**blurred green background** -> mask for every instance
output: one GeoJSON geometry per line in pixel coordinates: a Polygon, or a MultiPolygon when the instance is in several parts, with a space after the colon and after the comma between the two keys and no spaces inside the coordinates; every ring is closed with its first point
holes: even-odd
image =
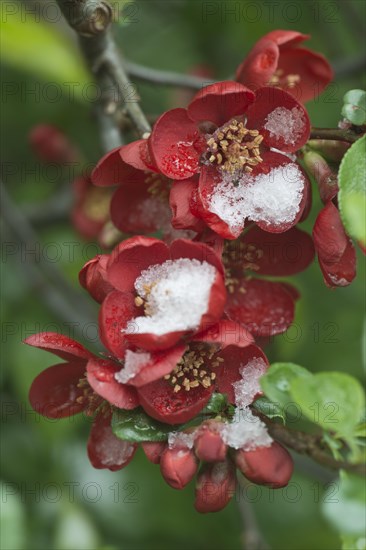
{"type": "MultiPolygon", "coordinates": [[[[2,270],[2,375],[1,520],[1,545],[2,549],[184,549],[241,549],[243,528],[239,504],[234,501],[218,515],[201,516],[193,510],[194,484],[179,493],[166,486],[157,467],[149,463],[140,452],[126,470],[115,473],[93,470],[86,457],[86,443],[90,422],[83,417],[54,422],[39,418],[30,409],[26,396],[33,377],[54,361],[51,356],[20,344],[24,337],[41,330],[57,330],[68,335],[83,306],[73,300],[74,316],[57,318],[42,296],[48,273],[43,273],[44,281],[34,276],[31,253],[17,241],[21,222],[14,211],[12,228],[4,224],[2,270]]],[[[275,28],[294,29],[313,35],[309,46],[327,56],[338,70],[340,76],[319,99],[308,105],[314,127],[336,127],[345,91],[366,86],[357,64],[364,47],[366,4],[363,0],[322,1],[232,2],[183,0],[118,2],[125,6],[114,33],[127,59],[156,68],[185,72],[200,64],[209,67],[218,79],[231,75],[242,58],[260,36],[275,28]]],[[[95,122],[90,114],[93,102],[80,92],[89,78],[77,51],[74,36],[57,12],[54,2],[14,2],[2,1],[2,158],[5,183],[14,202],[24,210],[50,198],[69,177],[52,166],[48,172],[31,155],[27,137],[32,126],[44,122],[58,125],[79,145],[89,163],[95,163],[101,155],[95,122]],[[69,83],[77,83],[72,97],[69,83]]],[[[313,370],[342,370],[362,379],[362,317],[364,265],[359,257],[359,275],[352,287],[331,291],[325,287],[317,264],[293,280],[302,292],[294,326],[267,349],[270,360],[290,360],[313,370]]],[[[301,457],[290,489],[275,492],[252,486],[241,498],[252,505],[263,535],[272,549],[338,549],[341,543],[336,532],[322,515],[327,485],[335,476],[301,457]]],[[[97,252],[97,246],[88,246],[65,220],[36,226],[39,238],[36,271],[50,264],[62,273],[75,292],[78,288],[77,274],[83,263],[97,252]]],[[[171,88],[136,83],[146,112],[154,115],[174,105],[176,95],[171,88]]],[[[85,327],[80,319],[75,326],[75,335],[89,345],[94,345],[95,326],[85,327]]],[[[313,211],[303,227],[310,231],[321,203],[315,191],[313,211]]],[[[93,304],[85,304],[93,313],[97,311],[93,304]]]]}

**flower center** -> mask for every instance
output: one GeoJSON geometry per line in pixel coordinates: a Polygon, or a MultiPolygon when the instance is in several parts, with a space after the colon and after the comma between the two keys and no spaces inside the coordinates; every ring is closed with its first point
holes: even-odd
{"type": "Polygon", "coordinates": [[[264,251],[252,244],[235,241],[225,242],[222,259],[225,269],[225,284],[230,294],[235,292],[236,289],[239,285],[238,291],[241,293],[246,293],[245,288],[240,286],[243,279],[242,278],[246,276],[246,271],[258,271],[259,267],[256,262],[263,257],[264,251]]]}
{"type": "Polygon", "coordinates": [[[76,401],[84,406],[84,411],[87,416],[93,415],[102,403],[102,398],[93,391],[88,382],[85,373],[85,377],[80,379],[77,387],[81,389],[84,395],[79,396],[76,401]]]}
{"type": "Polygon", "coordinates": [[[159,174],[145,171],[146,175],[145,182],[148,187],[148,192],[154,197],[162,200],[167,201],[169,197],[170,183],[168,179],[163,177],[159,174]]]}
{"type": "Polygon", "coordinates": [[[87,217],[93,221],[97,222],[101,222],[107,219],[108,216],[111,198],[111,194],[108,190],[99,188],[90,188],[87,192],[82,209],[84,213],[87,217]]]}
{"type": "Polygon", "coordinates": [[[285,86],[289,88],[294,88],[300,83],[301,79],[300,74],[284,74],[284,69],[277,69],[271,78],[268,84],[272,86],[285,86]]]}
{"type": "Polygon", "coordinates": [[[210,370],[219,366],[225,360],[219,357],[212,359],[217,350],[216,346],[197,345],[194,349],[189,348],[171,373],[163,377],[173,386],[173,390],[176,394],[183,389],[188,391],[201,385],[205,388],[210,387],[216,378],[216,374],[210,370]]]}
{"type": "Polygon", "coordinates": [[[260,145],[264,138],[260,135],[258,130],[250,130],[245,127],[243,123],[233,119],[229,124],[217,129],[209,138],[206,142],[208,147],[208,151],[210,155],[208,159],[210,163],[219,165],[221,169],[231,173],[244,169],[245,172],[251,172],[255,166],[263,160],[260,155],[260,145]]]}

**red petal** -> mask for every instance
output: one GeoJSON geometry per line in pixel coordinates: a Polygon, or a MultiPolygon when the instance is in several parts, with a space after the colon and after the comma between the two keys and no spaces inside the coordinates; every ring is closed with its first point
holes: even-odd
{"type": "Polygon", "coordinates": [[[84,408],[84,404],[78,403],[77,399],[83,395],[83,389],[77,387],[80,379],[84,377],[86,365],[79,362],[71,362],[56,365],[48,368],[39,374],[32,383],[29,393],[29,397],[30,403],[34,410],[45,417],[52,418],[61,418],[71,416],[81,412],[84,408]]]}
{"type": "Polygon", "coordinates": [[[239,66],[236,72],[236,79],[240,82],[255,90],[260,87],[267,85],[276,69],[279,57],[279,50],[278,46],[274,41],[263,38],[263,39],[256,43],[255,45],[239,66]]]}
{"type": "Polygon", "coordinates": [[[205,261],[216,268],[221,275],[224,276],[224,268],[220,257],[212,247],[202,242],[194,242],[187,239],[176,239],[171,245],[170,249],[171,253],[171,259],[174,260],[182,258],[196,259],[201,262],[205,261]]]}
{"type": "Polygon", "coordinates": [[[186,346],[180,345],[182,346],[176,346],[166,351],[151,354],[151,357],[148,363],[142,367],[134,377],[128,381],[128,384],[139,387],[159,379],[163,378],[163,376],[170,373],[174,369],[186,350],[186,346]]]}
{"type": "Polygon", "coordinates": [[[151,417],[168,424],[178,424],[186,422],[194,417],[202,410],[209,400],[214,389],[213,385],[208,388],[204,388],[201,385],[188,391],[181,389],[178,393],[174,393],[172,385],[164,379],[161,379],[144,386],[138,389],[140,403],[144,409],[151,417]]]}
{"type": "Polygon", "coordinates": [[[230,121],[235,115],[244,114],[249,104],[253,102],[255,98],[253,91],[237,82],[231,81],[223,81],[207,86],[198,92],[188,107],[188,114],[190,118],[196,121],[210,121],[220,126],[226,122],[230,121]]]}
{"type": "Polygon", "coordinates": [[[229,318],[234,321],[242,324],[255,336],[268,336],[283,333],[291,324],[294,318],[294,302],[288,291],[279,283],[268,281],[255,279],[243,280],[240,286],[245,291],[241,293],[238,286],[233,293],[228,293],[228,302],[226,308],[226,312],[229,318]]]}
{"type": "Polygon", "coordinates": [[[179,180],[188,178],[195,174],[199,169],[199,161],[200,153],[195,146],[197,142],[201,139],[197,126],[189,117],[186,110],[178,108],[166,112],[158,119],[154,126],[150,139],[150,148],[158,169],[165,175],[170,178],[179,180]]]}
{"type": "MultiPolygon", "coordinates": [[[[260,134],[264,136],[263,143],[269,147],[275,148],[285,152],[295,152],[305,144],[310,136],[310,121],[306,110],[292,95],[278,88],[268,86],[256,90],[256,101],[249,108],[247,112],[247,127],[259,130],[260,134]],[[296,109],[296,116],[299,120],[298,124],[292,136],[292,142],[285,141],[282,136],[277,135],[278,131],[271,133],[263,127],[267,124],[267,116],[278,108],[284,108],[288,110],[296,109]]],[[[285,120],[283,120],[282,125],[284,131],[289,130],[285,120]]],[[[281,129],[281,122],[277,122],[277,126],[281,129]]]]}
{"type": "Polygon", "coordinates": [[[101,341],[112,354],[119,358],[123,358],[126,346],[125,334],[122,332],[129,320],[135,316],[136,310],[132,294],[128,293],[124,293],[117,291],[112,291],[107,296],[103,302],[99,314],[99,324],[101,341]]]}
{"type": "Polygon", "coordinates": [[[330,200],[318,215],[313,231],[313,238],[318,257],[319,262],[326,284],[331,287],[346,286],[350,284],[356,275],[356,257],[355,250],[351,241],[346,234],[343,227],[338,210],[330,200]]]}
{"type": "Polygon", "coordinates": [[[119,150],[119,153],[123,161],[137,170],[145,171],[147,170],[151,170],[151,167],[154,166],[152,161],[150,157],[148,142],[146,139],[142,139],[130,143],[121,147],[119,150]]]}
{"type": "Polygon", "coordinates": [[[193,192],[197,187],[197,181],[193,180],[182,180],[184,181],[174,182],[171,189],[169,200],[173,215],[171,222],[172,226],[176,229],[191,229],[197,231],[202,230],[204,226],[201,220],[198,219],[192,212],[190,206],[191,197],[193,192]]]}
{"type": "Polygon", "coordinates": [[[235,493],[236,483],[236,479],[235,468],[233,464],[229,459],[223,462],[205,464],[200,472],[197,480],[195,502],[195,508],[199,513],[217,512],[221,510],[228,504],[235,493]]]}
{"type": "Polygon", "coordinates": [[[199,433],[194,440],[194,446],[196,455],[201,461],[210,462],[221,462],[225,460],[227,452],[227,446],[223,441],[219,432],[219,425],[214,421],[210,421],[201,425],[199,429],[199,433]]]}
{"type": "Polygon", "coordinates": [[[235,254],[235,261],[231,260],[229,264],[231,270],[233,271],[237,268],[246,268],[246,262],[249,266],[253,264],[252,270],[259,274],[275,276],[283,276],[292,275],[300,272],[307,268],[314,258],[314,248],[311,236],[295,227],[285,232],[276,234],[267,232],[262,230],[258,227],[254,226],[241,238],[237,247],[235,242],[231,243],[230,250],[234,250],[235,254]]]}
{"type": "Polygon", "coordinates": [[[192,338],[192,341],[199,341],[209,343],[215,343],[220,344],[222,348],[227,346],[234,345],[241,347],[245,347],[255,342],[252,336],[241,324],[228,320],[222,319],[217,323],[212,325],[192,338]]]}
{"type": "MultiPolygon", "coordinates": [[[[278,46],[284,46],[288,47],[309,39],[312,35],[301,33],[297,31],[287,30],[281,30],[277,29],[279,30],[274,30],[266,34],[263,39],[273,40],[278,46]]],[[[282,54],[282,47],[281,52],[282,54]]]]}
{"type": "Polygon", "coordinates": [[[127,233],[152,233],[156,231],[160,228],[170,223],[171,212],[167,201],[160,197],[154,196],[148,191],[149,185],[145,182],[146,175],[141,172],[143,180],[139,182],[124,184],[117,189],[113,196],[111,204],[111,217],[114,224],[120,231],[127,233]]]}
{"type": "Polygon", "coordinates": [[[285,88],[281,80],[281,88],[295,96],[298,101],[305,102],[315,99],[326,87],[332,80],[334,76],[333,70],[324,56],[305,48],[290,48],[282,50],[281,52],[278,64],[278,69],[282,70],[284,75],[295,74],[300,76],[300,80],[294,88],[285,88]]]}
{"type": "Polygon", "coordinates": [[[126,240],[119,244],[113,251],[108,264],[107,271],[109,282],[117,289],[123,291],[130,291],[134,292],[134,283],[143,270],[147,269],[149,266],[163,263],[169,259],[169,250],[167,245],[158,239],[146,237],[138,236],[126,240]]]}
{"type": "Polygon", "coordinates": [[[165,449],[167,447],[167,443],[163,442],[151,442],[147,441],[149,442],[143,442],[142,441],[141,446],[146,456],[149,461],[155,464],[159,464],[162,453],[165,449]]]}
{"type": "Polygon", "coordinates": [[[31,346],[46,350],[58,356],[67,361],[78,361],[84,363],[94,355],[84,348],[81,344],[66,336],[61,334],[50,332],[40,332],[42,333],[35,334],[25,339],[24,343],[31,346]]]}
{"type": "Polygon", "coordinates": [[[113,288],[111,284],[106,281],[106,268],[109,255],[98,255],[91,260],[87,262],[79,273],[79,281],[81,286],[86,289],[93,298],[99,303],[103,301],[107,294],[113,290],[113,288]]]}
{"type": "Polygon", "coordinates": [[[137,445],[130,442],[121,440],[114,435],[111,426],[111,415],[105,416],[102,412],[96,417],[92,426],[88,442],[87,450],[89,459],[93,467],[99,469],[108,469],[112,471],[117,471],[127,466],[132,459],[137,449],[137,445]]]}
{"type": "Polygon", "coordinates": [[[134,388],[118,382],[115,378],[115,374],[120,370],[117,364],[107,360],[95,358],[88,361],[87,366],[87,378],[90,385],[96,393],[113,405],[119,408],[128,410],[136,408],[139,404],[138,396],[134,388]]]}
{"type": "Polygon", "coordinates": [[[248,364],[255,359],[261,359],[269,366],[268,360],[263,351],[255,345],[251,345],[245,348],[240,348],[234,345],[226,348],[218,353],[218,357],[225,359],[222,365],[217,371],[217,388],[220,393],[226,394],[230,403],[235,404],[235,396],[233,384],[243,379],[240,373],[240,369],[248,364]]]}
{"type": "Polygon", "coordinates": [[[101,186],[110,186],[120,184],[125,179],[130,177],[137,171],[122,160],[120,154],[120,147],[117,147],[105,155],[98,163],[92,172],[91,179],[94,185],[101,186]]]}
{"type": "Polygon", "coordinates": [[[174,332],[168,332],[164,334],[160,335],[149,333],[131,333],[125,334],[125,337],[132,346],[144,349],[145,350],[155,352],[155,351],[164,350],[176,345],[179,341],[186,333],[186,331],[178,331],[174,332]]]}

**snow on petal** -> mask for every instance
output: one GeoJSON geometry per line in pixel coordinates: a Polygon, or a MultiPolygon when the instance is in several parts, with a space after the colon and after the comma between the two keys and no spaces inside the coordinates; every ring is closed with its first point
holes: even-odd
{"type": "Polygon", "coordinates": [[[133,378],[137,374],[138,374],[142,367],[149,363],[151,359],[151,355],[149,353],[135,352],[127,349],[125,356],[125,365],[120,371],[115,374],[115,379],[120,383],[126,383],[133,378]]]}
{"type": "Polygon", "coordinates": [[[170,432],[168,436],[168,445],[170,449],[177,448],[188,449],[192,449],[194,444],[197,429],[189,433],[181,432],[170,432]]]}
{"type": "Polygon", "coordinates": [[[246,218],[252,221],[261,221],[273,225],[280,225],[294,221],[299,210],[305,183],[305,177],[296,163],[291,163],[281,166],[275,167],[266,174],[259,174],[255,176],[248,174],[233,175],[222,172],[222,178],[209,198],[209,210],[229,225],[232,234],[240,234],[246,218]]]}
{"type": "Polygon", "coordinates": [[[223,424],[221,430],[221,436],[224,442],[229,446],[235,449],[242,449],[247,451],[256,449],[258,447],[269,447],[273,441],[268,432],[264,423],[257,417],[248,408],[244,409],[237,408],[233,420],[229,423],[223,424]]]}
{"type": "Polygon", "coordinates": [[[161,335],[170,332],[198,329],[202,316],[207,312],[211,288],[216,276],[216,269],[206,261],[201,262],[195,259],[182,258],[173,261],[169,260],[161,264],[156,264],[143,271],[135,282],[135,288],[139,297],[144,301],[145,316],[137,317],[129,321],[125,330],[126,334],[147,333],[161,335]]]}
{"type": "Polygon", "coordinates": [[[266,121],[264,128],[269,132],[271,137],[279,138],[283,139],[284,143],[288,145],[294,145],[303,134],[306,123],[302,110],[297,107],[293,107],[291,110],[284,107],[278,107],[266,116],[266,121]]]}
{"type": "Polygon", "coordinates": [[[260,377],[266,372],[267,366],[264,360],[260,358],[255,358],[245,365],[241,365],[239,371],[243,379],[232,384],[233,385],[235,396],[235,403],[238,407],[243,409],[251,404],[256,396],[261,390],[259,382],[260,377]]]}

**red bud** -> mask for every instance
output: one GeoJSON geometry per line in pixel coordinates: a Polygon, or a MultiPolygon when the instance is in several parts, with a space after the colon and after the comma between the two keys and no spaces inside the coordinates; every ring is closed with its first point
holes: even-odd
{"type": "Polygon", "coordinates": [[[220,434],[216,428],[217,423],[209,423],[202,426],[199,434],[195,440],[195,451],[198,458],[203,461],[208,462],[222,462],[226,459],[227,446],[223,441],[220,434]]]}
{"type": "Polygon", "coordinates": [[[231,461],[227,461],[208,464],[205,465],[200,472],[197,480],[195,506],[196,510],[201,513],[214,512],[220,511],[228,504],[235,492],[236,482],[235,467],[231,461]]]}
{"type": "Polygon", "coordinates": [[[166,443],[164,442],[142,442],[141,446],[146,456],[149,461],[155,464],[159,464],[160,463],[161,455],[165,449],[166,447],[166,443]]]}
{"type": "Polygon", "coordinates": [[[166,448],[164,452],[161,454],[160,465],[162,475],[166,482],[172,487],[176,489],[183,489],[193,478],[197,472],[198,462],[193,451],[189,449],[175,448],[172,449],[166,448]]]}
{"type": "Polygon", "coordinates": [[[75,162],[80,158],[80,154],[62,131],[51,125],[41,124],[34,127],[29,134],[29,141],[35,155],[43,162],[47,163],[51,162],[59,164],[63,164],[75,162]]]}
{"type": "Polygon", "coordinates": [[[106,279],[106,266],[109,256],[107,255],[98,255],[86,263],[79,274],[79,281],[82,287],[86,289],[93,298],[99,303],[101,303],[109,292],[113,290],[112,286],[106,279]]]}
{"type": "Polygon", "coordinates": [[[239,470],[244,474],[246,478],[255,483],[272,487],[273,488],[278,488],[286,486],[291,478],[293,470],[293,461],[291,456],[286,449],[275,441],[270,447],[259,447],[251,451],[246,451],[242,449],[238,450],[235,454],[235,463],[239,470]]]}

